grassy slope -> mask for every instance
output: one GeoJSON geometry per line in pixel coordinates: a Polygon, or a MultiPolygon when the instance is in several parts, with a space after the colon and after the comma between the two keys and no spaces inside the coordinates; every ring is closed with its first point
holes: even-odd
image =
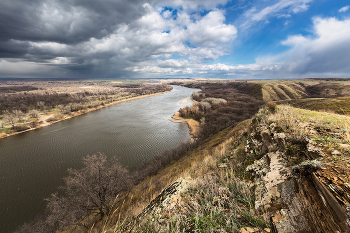
{"type": "Polygon", "coordinates": [[[328,111],[340,114],[343,114],[350,115],[350,97],[340,97],[336,98],[317,98],[290,100],[284,100],[276,101],[277,104],[282,104],[289,105],[295,107],[306,109],[321,111],[328,111]]]}
{"type": "Polygon", "coordinates": [[[346,96],[350,95],[350,87],[349,82],[337,82],[314,80],[300,80],[296,81],[284,80],[276,80],[270,81],[259,82],[262,86],[263,100],[268,101],[275,101],[284,100],[299,99],[312,98],[325,97],[330,98],[346,96]]]}
{"type": "MultiPolygon", "coordinates": [[[[114,216],[111,217],[108,224],[116,222],[115,215],[119,218],[119,214],[125,217],[130,217],[138,213],[155,197],[167,186],[181,177],[186,177],[190,176],[194,178],[207,173],[212,167],[216,167],[215,161],[216,163],[215,157],[220,149],[216,148],[231,137],[237,137],[246,127],[249,122],[250,121],[243,122],[233,130],[229,128],[220,132],[211,139],[198,148],[190,152],[185,156],[162,170],[156,175],[148,178],[134,188],[129,195],[133,198],[126,201],[122,207],[120,213],[119,210],[115,212],[114,216]]],[[[120,221],[124,219],[117,219],[120,221]]]]}

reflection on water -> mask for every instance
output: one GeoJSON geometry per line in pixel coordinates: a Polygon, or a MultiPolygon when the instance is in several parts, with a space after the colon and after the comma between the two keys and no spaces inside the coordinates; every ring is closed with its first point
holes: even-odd
{"type": "Polygon", "coordinates": [[[172,123],[169,119],[180,107],[179,102],[189,97],[193,91],[199,90],[175,86],[173,91],[168,93],[131,101],[111,106],[43,128],[6,138],[0,140],[0,232],[10,232],[17,226],[33,219],[38,213],[42,212],[45,206],[44,198],[57,191],[57,187],[63,184],[62,178],[67,175],[66,170],[70,167],[78,168],[82,166],[81,157],[86,155],[100,152],[110,157],[116,156],[122,164],[132,171],[156,154],[166,149],[172,148],[189,139],[189,130],[185,124],[172,123]]]}

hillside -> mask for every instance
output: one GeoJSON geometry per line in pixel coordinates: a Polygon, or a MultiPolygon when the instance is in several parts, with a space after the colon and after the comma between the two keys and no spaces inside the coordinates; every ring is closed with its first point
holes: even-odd
{"type": "MultiPolygon", "coordinates": [[[[128,220],[111,232],[125,231],[140,232],[268,232],[349,232],[348,209],[350,194],[349,144],[350,140],[350,117],[299,109],[281,105],[274,109],[262,109],[252,120],[246,121],[233,129],[226,131],[226,139],[210,150],[191,152],[192,161],[173,177],[174,181],[137,216],[128,220]]],[[[183,161],[167,168],[167,172],[180,167],[183,161]]],[[[161,173],[151,179],[160,179],[165,173],[161,173]]]]}
{"type": "Polygon", "coordinates": [[[310,79],[312,80],[303,80],[289,81],[279,80],[260,82],[262,89],[263,100],[266,101],[291,100],[294,99],[317,98],[331,98],[349,96],[350,90],[349,82],[345,81],[337,81],[339,82],[332,81],[320,80],[316,79],[316,80],[310,79]]]}

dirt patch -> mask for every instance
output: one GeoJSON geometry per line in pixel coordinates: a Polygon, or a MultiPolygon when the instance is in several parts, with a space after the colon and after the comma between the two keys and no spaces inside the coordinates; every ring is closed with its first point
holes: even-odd
{"type": "Polygon", "coordinates": [[[54,114],[49,114],[51,115],[44,115],[40,116],[39,121],[40,123],[40,121],[45,122],[41,125],[43,126],[46,126],[50,124],[50,123],[45,121],[48,119],[49,119],[49,118],[54,116],[54,114]]]}

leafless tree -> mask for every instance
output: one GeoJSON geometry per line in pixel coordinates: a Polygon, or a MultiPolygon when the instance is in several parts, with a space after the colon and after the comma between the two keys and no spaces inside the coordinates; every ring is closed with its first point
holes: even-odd
{"type": "Polygon", "coordinates": [[[13,112],[17,118],[21,121],[22,121],[25,115],[22,111],[18,110],[14,110],[13,112]]]}
{"type": "Polygon", "coordinates": [[[38,100],[37,105],[42,111],[45,105],[45,102],[43,101],[39,101],[38,100]]]}
{"type": "Polygon", "coordinates": [[[12,127],[13,129],[18,120],[17,116],[15,114],[8,111],[5,111],[5,117],[8,122],[8,123],[12,125],[12,127]]]}
{"type": "Polygon", "coordinates": [[[38,119],[39,117],[39,112],[36,110],[32,110],[29,112],[29,116],[32,118],[34,118],[38,119]]]}
{"type": "Polygon", "coordinates": [[[58,107],[57,108],[62,112],[64,112],[65,108],[65,106],[61,104],[56,106],[58,107]]]}
{"type": "Polygon", "coordinates": [[[132,183],[131,177],[126,169],[119,165],[115,159],[111,162],[107,161],[106,155],[99,154],[97,155],[87,156],[82,159],[85,167],[79,170],[73,169],[68,170],[69,176],[64,179],[66,185],[62,188],[65,194],[64,197],[60,197],[56,194],[52,194],[50,198],[47,199],[48,203],[48,207],[50,214],[47,221],[61,225],[75,224],[84,226],[84,218],[93,212],[98,214],[101,220],[109,211],[110,213],[111,204],[118,194],[129,189],[131,187],[132,183]]]}

